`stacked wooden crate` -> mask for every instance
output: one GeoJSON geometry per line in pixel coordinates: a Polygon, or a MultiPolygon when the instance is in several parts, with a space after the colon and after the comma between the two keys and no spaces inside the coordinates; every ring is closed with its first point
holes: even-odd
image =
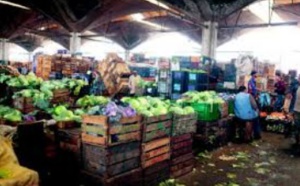
{"type": "Polygon", "coordinates": [[[106,59],[99,63],[98,70],[100,73],[103,80],[105,86],[107,90],[110,95],[113,95],[119,92],[128,92],[129,88],[129,77],[130,73],[131,73],[128,65],[120,58],[115,54],[109,54],[106,59]]]}
{"type": "Polygon", "coordinates": [[[90,66],[91,68],[92,60],[88,58],[76,57],[71,57],[70,55],[64,54],[56,54],[53,59],[52,72],[60,72],[66,76],[70,76],[74,73],[78,72],[79,73],[85,73],[89,70],[90,66]]]}
{"type": "Polygon", "coordinates": [[[52,56],[49,56],[45,55],[43,56],[39,56],[37,60],[36,73],[37,76],[40,77],[45,80],[49,79],[50,74],[51,72],[52,60],[52,56]]]}
{"type": "Polygon", "coordinates": [[[142,149],[141,162],[143,170],[143,175],[144,185],[157,185],[164,180],[169,178],[170,170],[169,163],[171,150],[170,146],[171,122],[171,115],[163,115],[161,116],[156,116],[152,117],[144,118],[143,122],[142,149]]]}
{"type": "Polygon", "coordinates": [[[196,131],[197,114],[192,114],[190,115],[183,116],[181,115],[173,115],[172,127],[171,150],[171,170],[170,168],[172,178],[177,178],[186,174],[190,173],[193,169],[195,165],[195,161],[194,159],[192,147],[193,147],[193,135],[196,131]]]}
{"type": "MultiPolygon", "coordinates": [[[[128,118],[123,118],[117,122],[110,122],[108,117],[104,116],[83,116],[82,125],[83,156],[83,168],[87,173],[99,178],[104,185],[113,185],[114,180],[119,180],[127,176],[129,172],[136,172],[140,168],[141,142],[140,144],[141,136],[141,117],[139,116],[128,118]]],[[[127,183],[131,181],[128,179],[127,183]]]]}
{"type": "Polygon", "coordinates": [[[56,89],[58,90],[54,90],[53,93],[53,97],[51,101],[52,104],[56,104],[65,103],[69,100],[70,92],[68,89],[56,89]]]}
{"type": "Polygon", "coordinates": [[[62,151],[67,153],[69,154],[79,162],[77,163],[81,162],[81,129],[79,128],[75,128],[73,129],[60,129],[58,130],[58,134],[59,146],[62,151]]]}

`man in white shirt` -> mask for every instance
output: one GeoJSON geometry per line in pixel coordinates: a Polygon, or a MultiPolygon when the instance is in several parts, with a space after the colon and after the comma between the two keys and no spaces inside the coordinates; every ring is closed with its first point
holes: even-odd
{"type": "Polygon", "coordinates": [[[130,95],[133,96],[136,94],[136,90],[139,82],[141,79],[141,78],[137,73],[137,71],[133,71],[132,75],[129,77],[129,81],[130,95]]]}

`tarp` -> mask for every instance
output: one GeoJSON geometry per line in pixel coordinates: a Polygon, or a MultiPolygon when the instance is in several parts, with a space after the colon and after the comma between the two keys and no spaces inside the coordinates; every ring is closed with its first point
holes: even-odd
{"type": "Polygon", "coordinates": [[[26,168],[20,166],[18,162],[17,158],[13,151],[11,143],[9,141],[2,137],[0,137],[0,185],[3,186],[38,186],[39,184],[39,180],[38,173],[35,172],[26,168]]]}

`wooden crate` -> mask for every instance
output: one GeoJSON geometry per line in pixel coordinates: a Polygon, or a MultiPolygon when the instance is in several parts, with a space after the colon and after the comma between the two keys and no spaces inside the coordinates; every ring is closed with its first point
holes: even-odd
{"type": "Polygon", "coordinates": [[[69,100],[70,92],[68,89],[56,89],[58,90],[54,90],[53,93],[53,97],[51,101],[52,104],[64,103],[68,101],[69,100]]]}
{"type": "Polygon", "coordinates": [[[171,161],[171,169],[170,167],[171,178],[177,178],[184,175],[189,173],[192,172],[192,171],[195,166],[195,161],[194,157],[192,153],[190,153],[173,159],[171,161]]]}
{"type": "Polygon", "coordinates": [[[170,138],[166,137],[168,138],[164,138],[152,141],[147,143],[143,143],[142,146],[142,154],[141,159],[142,163],[142,167],[145,168],[149,167],[157,163],[170,159],[170,138]]]}
{"type": "Polygon", "coordinates": [[[77,129],[59,129],[57,134],[59,143],[60,149],[67,152],[71,152],[78,160],[81,160],[81,129],[79,128],[77,129]]]}
{"type": "Polygon", "coordinates": [[[83,127],[82,139],[84,142],[98,144],[106,146],[116,145],[121,143],[125,143],[133,141],[141,141],[141,117],[137,116],[129,118],[123,118],[117,123],[113,124],[109,123],[109,118],[105,116],[90,116],[86,115],[82,117],[82,129],[83,127]]]}
{"type": "Polygon", "coordinates": [[[19,97],[21,98],[17,98],[13,100],[13,104],[14,108],[19,110],[23,113],[26,114],[34,111],[35,109],[35,107],[33,103],[33,99],[31,98],[19,97]]]}
{"type": "Polygon", "coordinates": [[[163,181],[168,179],[170,176],[170,163],[168,160],[156,164],[147,168],[143,169],[143,182],[145,186],[147,185],[152,186],[152,185],[155,186],[159,185],[159,183],[163,181]]]}
{"type": "Polygon", "coordinates": [[[121,186],[119,185],[126,186],[132,186],[143,185],[143,180],[142,169],[138,168],[116,176],[109,178],[104,178],[98,175],[96,175],[86,171],[82,171],[82,176],[84,180],[87,185],[94,185],[113,186],[121,186]]]}
{"type": "Polygon", "coordinates": [[[143,119],[143,123],[146,124],[155,123],[164,121],[171,120],[172,116],[168,114],[166,115],[157,116],[149,117],[144,117],[143,119]]]}
{"type": "Polygon", "coordinates": [[[172,136],[178,136],[184,134],[191,133],[195,133],[196,131],[197,115],[195,114],[188,115],[184,116],[182,115],[178,115],[174,114],[173,116],[172,123],[172,136]]]}
{"type": "Polygon", "coordinates": [[[80,127],[80,126],[77,122],[73,121],[61,121],[57,122],[57,127],[60,129],[70,129],[78,127],[80,127]]]}
{"type": "Polygon", "coordinates": [[[192,153],[193,151],[193,138],[192,134],[187,134],[183,135],[171,138],[171,158],[173,159],[183,155],[192,153]]]}
{"type": "Polygon", "coordinates": [[[84,170],[97,175],[101,176],[106,179],[126,172],[138,168],[140,165],[140,142],[133,142],[126,144],[118,145],[111,147],[106,147],[85,143],[83,143],[83,160],[84,170]]]}
{"type": "Polygon", "coordinates": [[[147,124],[145,123],[143,126],[143,142],[148,142],[156,139],[165,137],[169,137],[171,133],[171,128],[172,122],[169,120],[164,121],[155,123],[151,123],[147,124]]]}
{"type": "Polygon", "coordinates": [[[228,104],[229,103],[225,102],[219,106],[220,112],[221,119],[222,118],[228,117],[229,113],[229,109],[228,104]]]}

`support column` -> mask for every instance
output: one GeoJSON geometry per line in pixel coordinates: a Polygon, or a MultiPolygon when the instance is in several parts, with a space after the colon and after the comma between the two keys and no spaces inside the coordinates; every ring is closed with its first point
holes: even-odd
{"type": "Polygon", "coordinates": [[[81,52],[81,38],[80,36],[81,34],[77,32],[73,32],[71,33],[70,44],[70,53],[73,54],[77,54],[81,52]]]}
{"type": "Polygon", "coordinates": [[[204,24],[206,27],[207,28],[203,28],[202,35],[202,55],[208,57],[215,59],[216,55],[217,40],[218,28],[217,30],[218,23],[216,22],[209,21],[204,23],[204,24]]]}
{"type": "Polygon", "coordinates": [[[125,50],[125,61],[128,62],[130,61],[130,50],[125,50]]]}
{"type": "Polygon", "coordinates": [[[8,63],[9,57],[9,46],[8,39],[0,39],[0,59],[1,63],[6,64],[8,63]]]}

